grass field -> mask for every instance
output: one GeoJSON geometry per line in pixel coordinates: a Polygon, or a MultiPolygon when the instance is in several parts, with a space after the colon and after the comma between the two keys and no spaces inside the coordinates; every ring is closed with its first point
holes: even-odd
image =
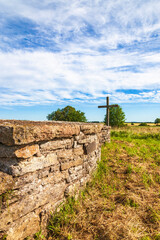
{"type": "MultiPolygon", "coordinates": [[[[139,126],[141,123],[142,122],[132,122],[134,123],[130,122],[126,122],[128,123],[124,123],[128,126],[139,126]],[[134,125],[132,125],[132,124],[133,124],[134,125]]],[[[155,123],[147,122],[146,122],[148,126],[153,126],[151,127],[157,126],[155,123]]],[[[160,124],[157,125],[160,126],[160,124]]]]}
{"type": "Polygon", "coordinates": [[[141,127],[132,127],[112,130],[112,138],[111,143],[105,144],[102,148],[102,158],[98,165],[98,167],[91,180],[87,185],[83,192],[81,192],[78,198],[70,197],[65,204],[60,207],[60,211],[55,213],[51,218],[48,228],[50,237],[47,239],[72,240],[118,240],[122,239],[131,240],[160,240],[160,127],[141,127]]]}

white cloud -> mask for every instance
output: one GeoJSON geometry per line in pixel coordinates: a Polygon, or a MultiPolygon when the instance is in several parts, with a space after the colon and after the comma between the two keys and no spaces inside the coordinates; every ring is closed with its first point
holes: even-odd
{"type": "MultiPolygon", "coordinates": [[[[72,100],[76,98],[82,98],[81,101],[88,101],[105,96],[104,91],[108,92],[118,101],[146,101],[151,98],[153,102],[160,102],[158,89],[160,89],[160,72],[159,68],[160,60],[160,54],[147,49],[145,43],[152,40],[151,34],[160,32],[160,0],[144,0],[139,1],[131,0],[95,0],[91,1],[77,0],[72,1],[66,0],[30,0],[26,1],[20,0],[0,0],[0,6],[2,17],[1,27],[3,27],[3,21],[20,17],[33,21],[38,32],[41,33],[41,39],[45,38],[51,42],[50,47],[55,45],[59,47],[60,52],[56,52],[50,51],[47,47],[27,50],[22,45],[20,50],[14,50],[15,46],[7,47],[7,43],[12,42],[12,36],[3,36],[0,38],[4,51],[0,51],[0,84],[2,91],[0,98],[2,105],[22,104],[46,104],[53,101],[61,101],[65,98],[72,100]],[[151,89],[150,93],[137,94],[117,93],[116,89],[137,89],[143,91],[143,89],[151,89]],[[123,45],[123,50],[116,50],[119,43],[123,45]],[[143,43],[143,52],[137,48],[143,43]],[[136,72],[131,68],[139,68],[136,72]],[[128,69],[123,71],[123,67],[128,69]],[[6,52],[9,48],[10,52],[6,52]]],[[[24,37],[25,32],[21,32],[22,36],[14,36],[15,42],[24,37]]],[[[37,38],[37,42],[42,40],[37,38]]]]}
{"type": "Polygon", "coordinates": [[[154,30],[160,29],[160,17],[159,13],[160,7],[160,3],[158,0],[152,1],[143,0],[139,1],[131,0],[119,0],[115,1],[109,0],[98,1],[94,0],[93,1],[75,0],[56,0],[49,1],[45,0],[41,1],[35,0],[36,1],[11,0],[13,1],[5,0],[1,0],[0,5],[1,11],[9,17],[22,17],[34,21],[42,29],[47,27],[59,33],[62,33],[66,36],[72,31],[79,35],[82,29],[88,24],[93,27],[95,32],[102,34],[101,40],[111,45],[115,45],[121,41],[129,42],[135,39],[140,39],[146,37],[154,30]]]}
{"type": "MultiPolygon", "coordinates": [[[[17,51],[10,53],[1,52],[0,57],[0,70],[1,74],[0,83],[2,89],[7,89],[6,92],[1,95],[1,103],[10,104],[14,101],[18,104],[19,103],[27,101],[31,101],[31,104],[39,103],[43,104],[49,101],[60,101],[65,98],[70,99],[80,98],[81,95],[90,94],[89,99],[98,98],[103,96],[102,92],[107,91],[114,94],[125,102],[128,98],[126,94],[121,95],[114,92],[118,89],[139,89],[143,91],[143,89],[160,89],[160,83],[159,78],[160,74],[160,70],[158,66],[148,68],[143,71],[135,73],[128,71],[115,71],[115,68],[124,66],[129,63],[130,65],[135,64],[138,57],[141,64],[146,64],[148,59],[143,56],[130,54],[126,54],[122,52],[117,52],[113,54],[105,55],[76,55],[61,53],[54,53],[42,51],[31,52],[17,51]]],[[[142,94],[141,94],[142,101],[147,96],[142,94]]],[[[82,102],[84,97],[83,95],[82,102]]]]}

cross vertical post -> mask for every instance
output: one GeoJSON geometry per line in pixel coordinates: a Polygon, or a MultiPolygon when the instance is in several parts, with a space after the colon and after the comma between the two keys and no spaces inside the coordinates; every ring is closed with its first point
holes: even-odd
{"type": "Polygon", "coordinates": [[[107,104],[106,113],[106,125],[109,126],[109,97],[106,97],[106,106],[107,104]]]}

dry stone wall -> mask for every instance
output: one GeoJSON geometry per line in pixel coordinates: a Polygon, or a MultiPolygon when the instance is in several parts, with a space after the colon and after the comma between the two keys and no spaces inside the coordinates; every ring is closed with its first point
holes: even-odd
{"type": "Polygon", "coordinates": [[[91,174],[96,167],[97,160],[99,160],[101,155],[101,147],[102,143],[110,141],[110,128],[100,124],[60,122],[52,122],[48,121],[44,122],[4,120],[0,120],[0,240],[5,234],[7,240],[20,240],[32,235],[41,229],[45,229],[49,213],[67,196],[83,186],[89,178],[91,174]]]}

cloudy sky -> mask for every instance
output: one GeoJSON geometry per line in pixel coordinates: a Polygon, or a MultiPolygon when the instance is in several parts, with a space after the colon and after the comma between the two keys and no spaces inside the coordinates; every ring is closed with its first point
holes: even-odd
{"type": "Polygon", "coordinates": [[[105,97],[110,95],[110,102],[120,104],[125,112],[127,121],[154,121],[156,117],[160,117],[160,0],[154,0],[67,0],[0,0],[0,97],[0,118],[28,119],[33,120],[46,120],[46,115],[59,107],[61,108],[67,105],[71,105],[85,112],[88,120],[103,120],[105,109],[97,109],[97,105],[101,105],[105,103],[105,97]]]}

